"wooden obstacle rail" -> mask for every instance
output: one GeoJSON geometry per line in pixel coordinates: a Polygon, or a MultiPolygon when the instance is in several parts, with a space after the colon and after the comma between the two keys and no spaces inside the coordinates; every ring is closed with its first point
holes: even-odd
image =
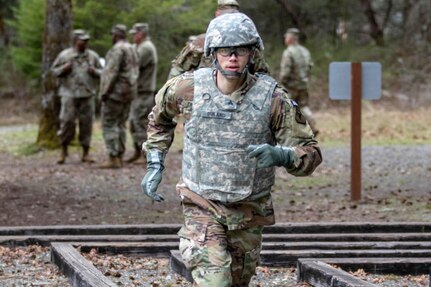
{"type": "MultiPolygon", "coordinates": [[[[310,280],[330,280],[344,282],[337,285],[315,285],[319,286],[359,286],[350,282],[350,277],[345,275],[342,270],[332,270],[331,264],[339,266],[344,270],[355,270],[359,268],[375,273],[416,274],[429,274],[431,266],[431,223],[293,223],[289,224],[279,224],[264,228],[262,259],[262,266],[297,266],[298,278],[313,284],[310,280]],[[342,281],[333,278],[345,278],[342,281]]],[[[190,273],[185,268],[178,251],[179,238],[176,234],[181,225],[171,224],[153,225],[126,225],[25,227],[0,227],[0,245],[21,246],[36,244],[48,246],[52,244],[52,259],[71,280],[73,286],[110,286],[108,285],[92,285],[92,278],[105,275],[96,272],[83,262],[88,262],[75,248],[85,253],[94,248],[100,253],[121,254],[137,254],[145,256],[171,257],[171,269],[191,280],[190,273]]]]}

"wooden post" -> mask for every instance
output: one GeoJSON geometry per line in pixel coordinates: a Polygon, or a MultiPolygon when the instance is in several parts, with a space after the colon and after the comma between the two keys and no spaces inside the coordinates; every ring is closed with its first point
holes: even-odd
{"type": "Polygon", "coordinates": [[[361,111],[362,89],[362,63],[351,63],[351,93],[352,97],[351,108],[351,200],[356,201],[361,199],[361,111]]]}

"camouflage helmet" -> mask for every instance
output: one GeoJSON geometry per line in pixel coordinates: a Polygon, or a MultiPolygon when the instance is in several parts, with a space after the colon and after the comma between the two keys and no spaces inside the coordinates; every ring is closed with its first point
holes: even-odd
{"type": "Polygon", "coordinates": [[[86,41],[90,39],[90,35],[84,30],[82,29],[77,29],[73,30],[73,37],[76,39],[82,40],[86,41]]]}
{"type": "Polygon", "coordinates": [[[204,48],[204,52],[207,57],[210,55],[212,49],[223,47],[248,46],[253,46],[262,51],[264,48],[262,40],[253,22],[249,17],[242,13],[233,13],[231,14],[225,14],[215,18],[209,24],[206,34],[204,48]]]}
{"type": "Polygon", "coordinates": [[[235,0],[218,0],[217,5],[219,8],[222,7],[237,7],[239,10],[239,3],[235,0]]]}

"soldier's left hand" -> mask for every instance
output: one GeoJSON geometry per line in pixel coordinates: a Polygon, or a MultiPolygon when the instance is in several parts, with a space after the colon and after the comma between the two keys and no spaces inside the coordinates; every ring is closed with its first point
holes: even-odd
{"type": "Polygon", "coordinates": [[[164,169],[164,153],[159,150],[154,149],[147,151],[147,171],[141,183],[141,187],[145,195],[146,195],[156,202],[160,202],[164,200],[164,197],[160,194],[157,193],[157,189],[162,179],[162,173],[164,169]]]}
{"type": "Polygon", "coordinates": [[[257,168],[266,168],[276,166],[283,166],[287,168],[291,166],[294,160],[295,152],[293,148],[289,148],[278,146],[274,146],[267,144],[262,144],[258,145],[249,145],[246,150],[250,158],[257,158],[257,168]]]}
{"type": "Polygon", "coordinates": [[[95,70],[93,66],[89,66],[88,69],[88,73],[91,75],[95,75],[95,70]]]}

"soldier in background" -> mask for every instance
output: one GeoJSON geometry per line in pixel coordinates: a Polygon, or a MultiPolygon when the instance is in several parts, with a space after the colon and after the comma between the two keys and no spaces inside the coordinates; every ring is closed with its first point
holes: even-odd
{"type": "Polygon", "coordinates": [[[122,158],[125,152],[126,140],[126,124],[130,109],[130,105],[137,92],[137,80],[139,72],[138,70],[136,53],[131,44],[127,42],[126,37],[127,29],[125,25],[117,24],[111,29],[113,47],[108,52],[106,56],[106,65],[101,76],[100,91],[100,96],[102,103],[101,111],[103,136],[109,157],[107,161],[100,167],[105,168],[120,168],[122,165],[122,158]]]}
{"type": "Polygon", "coordinates": [[[163,201],[163,196],[156,191],[162,179],[165,157],[172,143],[176,125],[175,116],[182,113],[186,119],[182,171],[182,176],[177,186],[177,192],[182,201],[184,223],[178,234],[180,238],[180,250],[184,263],[191,271],[196,286],[248,286],[258,264],[261,250],[263,226],[274,224],[275,218],[270,189],[274,183],[275,166],[284,167],[291,175],[304,176],[311,174],[321,162],[321,152],[309,126],[295,104],[273,78],[264,74],[251,74],[248,69],[257,49],[263,51],[263,44],[253,22],[243,13],[231,13],[217,17],[211,21],[207,30],[204,51],[216,63],[215,67],[199,69],[193,72],[187,72],[168,81],[157,93],[155,106],[149,116],[148,139],[144,144],[147,157],[147,171],[141,183],[144,193],[155,201],[163,201]]]}
{"type": "Polygon", "coordinates": [[[313,63],[308,49],[299,44],[298,38],[300,31],[294,27],[287,30],[284,36],[284,41],[287,48],[283,51],[280,67],[280,82],[288,91],[291,99],[297,102],[303,114],[310,125],[315,136],[317,136],[319,131],[316,127],[316,123],[312,113],[309,107],[309,81],[310,73],[313,63]]]}
{"type": "Polygon", "coordinates": [[[79,141],[83,150],[81,161],[90,163],[95,161],[89,155],[95,109],[95,98],[100,77],[102,70],[98,54],[92,50],[87,48],[90,37],[84,30],[79,29],[73,31],[73,47],[64,50],[58,55],[53,64],[52,71],[60,80],[59,96],[61,97],[60,126],[58,133],[60,140],[62,149],[60,158],[57,164],[64,164],[68,155],[68,146],[75,136],[76,124],[76,120],[78,120],[79,126],[79,141]]]}
{"type": "Polygon", "coordinates": [[[154,96],[156,89],[156,85],[157,63],[158,61],[156,48],[150,39],[149,34],[149,25],[146,23],[136,23],[129,32],[133,36],[134,48],[136,51],[138,57],[139,75],[137,86],[138,88],[137,97],[132,101],[130,113],[130,130],[134,144],[135,150],[133,156],[126,160],[127,163],[131,163],[137,160],[141,157],[142,144],[146,141],[147,137],[146,131],[148,124],[148,115],[155,103],[154,96]]]}
{"type": "MultiPolygon", "coordinates": [[[[195,39],[186,45],[179,54],[172,62],[172,66],[168,76],[168,80],[187,71],[193,71],[203,67],[210,67],[212,63],[210,58],[204,56],[204,52],[203,50],[205,38],[205,33],[197,35],[195,39]]],[[[235,0],[218,0],[218,4],[215,13],[215,17],[225,14],[239,12],[239,3],[235,0]]],[[[252,63],[250,63],[250,72],[252,73],[259,72],[269,74],[269,68],[260,51],[256,55],[252,63]]]]}

